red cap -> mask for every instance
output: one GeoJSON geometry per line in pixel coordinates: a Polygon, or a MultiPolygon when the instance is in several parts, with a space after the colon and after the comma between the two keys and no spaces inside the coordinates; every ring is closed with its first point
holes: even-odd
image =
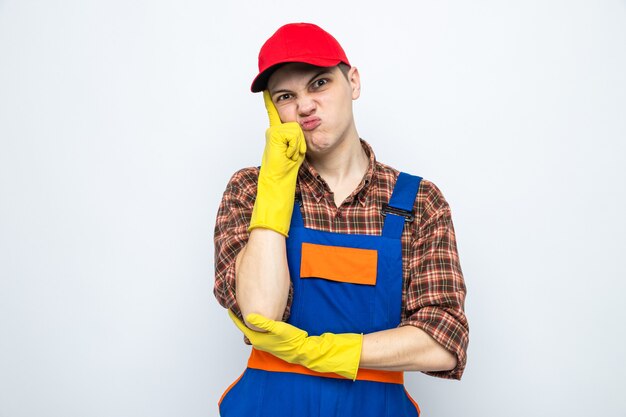
{"type": "Polygon", "coordinates": [[[316,25],[308,23],[291,23],[280,27],[265,43],[260,50],[258,59],[259,73],[255,78],[251,86],[251,92],[259,92],[264,90],[271,74],[277,69],[279,64],[291,62],[300,62],[322,67],[331,67],[343,63],[350,65],[343,49],[334,37],[316,25]]]}

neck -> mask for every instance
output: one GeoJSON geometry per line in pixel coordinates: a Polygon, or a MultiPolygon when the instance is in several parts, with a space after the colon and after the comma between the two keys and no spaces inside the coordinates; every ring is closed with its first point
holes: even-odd
{"type": "Polygon", "coordinates": [[[346,182],[360,181],[366,173],[369,163],[369,159],[362,146],[357,133],[342,142],[339,146],[328,153],[316,157],[312,155],[308,158],[310,163],[320,175],[329,185],[332,190],[346,182]]]}

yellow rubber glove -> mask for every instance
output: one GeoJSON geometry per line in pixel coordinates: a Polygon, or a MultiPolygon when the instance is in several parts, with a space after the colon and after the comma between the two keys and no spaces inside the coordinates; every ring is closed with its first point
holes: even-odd
{"type": "Polygon", "coordinates": [[[270,126],[266,132],[266,143],[259,175],[256,199],[248,231],[258,227],[271,229],[287,236],[294,204],[294,196],[298,171],[304,159],[306,148],[306,142],[300,125],[296,122],[282,123],[277,110],[272,101],[267,89],[263,94],[266,108],[268,113],[270,126]]]}
{"type": "Polygon", "coordinates": [[[363,334],[351,333],[338,334],[326,333],[319,336],[308,336],[307,332],[287,323],[268,319],[258,314],[249,314],[246,319],[250,324],[267,331],[267,333],[251,330],[229,310],[229,315],[238,328],[246,335],[256,349],[268,352],[287,362],[302,365],[314,371],[335,373],[352,380],[356,378],[361,355],[363,334]]]}

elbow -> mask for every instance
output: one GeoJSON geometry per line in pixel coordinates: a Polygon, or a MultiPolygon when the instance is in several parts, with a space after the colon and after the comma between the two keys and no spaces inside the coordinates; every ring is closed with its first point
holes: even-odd
{"type": "Polygon", "coordinates": [[[285,294],[273,294],[263,293],[262,288],[256,288],[245,290],[242,289],[243,286],[239,286],[235,292],[235,297],[245,322],[245,320],[248,315],[253,313],[258,314],[272,320],[281,320],[285,311],[287,303],[289,289],[288,287],[281,292],[285,294]]]}
{"type": "Polygon", "coordinates": [[[246,319],[248,315],[253,313],[258,314],[269,319],[278,321],[282,320],[286,305],[286,299],[278,301],[267,298],[255,297],[237,297],[237,301],[243,317],[244,321],[247,325],[249,324],[246,319]]]}
{"type": "Polygon", "coordinates": [[[442,354],[441,361],[440,363],[441,367],[440,371],[448,371],[452,370],[456,368],[458,363],[457,356],[453,353],[449,351],[444,349],[446,352],[442,354]]]}
{"type": "Polygon", "coordinates": [[[280,309],[274,307],[268,306],[250,306],[246,309],[242,309],[242,315],[246,324],[248,324],[245,318],[250,314],[257,314],[269,319],[277,321],[281,321],[283,316],[283,311],[279,311],[280,309]]]}
{"type": "Polygon", "coordinates": [[[452,352],[444,348],[440,345],[436,345],[431,352],[428,362],[425,369],[419,369],[432,372],[441,372],[450,371],[456,368],[458,363],[457,356],[452,352]]]}
{"type": "Polygon", "coordinates": [[[253,307],[247,310],[242,310],[243,321],[247,327],[255,331],[265,332],[266,330],[260,328],[255,326],[250,323],[246,319],[248,315],[253,313],[258,314],[268,319],[276,321],[282,321],[282,312],[278,312],[278,310],[267,307],[268,308],[255,308],[253,307]]]}

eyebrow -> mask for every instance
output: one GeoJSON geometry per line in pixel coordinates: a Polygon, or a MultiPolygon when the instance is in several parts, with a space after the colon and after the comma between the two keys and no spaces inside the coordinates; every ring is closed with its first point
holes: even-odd
{"type": "MultiPolygon", "coordinates": [[[[331,70],[325,68],[320,71],[319,71],[312,76],[307,83],[307,85],[314,81],[317,78],[322,75],[328,74],[332,74],[331,70]]],[[[279,89],[269,93],[273,96],[278,93],[289,93],[293,92],[291,90],[283,89],[279,89]]]]}

